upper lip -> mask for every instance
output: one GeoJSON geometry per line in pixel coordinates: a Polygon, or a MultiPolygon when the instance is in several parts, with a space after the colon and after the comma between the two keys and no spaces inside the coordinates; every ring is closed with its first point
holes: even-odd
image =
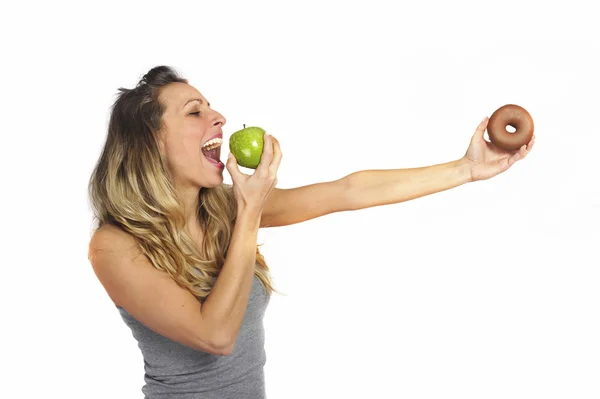
{"type": "Polygon", "coordinates": [[[205,141],[202,145],[203,146],[208,142],[213,139],[216,138],[221,138],[222,140],[223,136],[223,134],[224,133],[220,132],[216,134],[205,141]]]}

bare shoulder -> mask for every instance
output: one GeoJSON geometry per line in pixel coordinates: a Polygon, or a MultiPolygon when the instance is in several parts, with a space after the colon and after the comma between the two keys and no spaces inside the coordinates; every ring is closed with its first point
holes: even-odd
{"type": "Polygon", "coordinates": [[[92,260],[93,255],[99,251],[121,252],[126,251],[134,252],[137,246],[134,238],[130,234],[115,226],[108,224],[106,224],[101,227],[93,234],[89,244],[89,258],[92,260]]]}
{"type": "Polygon", "coordinates": [[[91,238],[89,243],[88,258],[96,275],[106,290],[110,297],[116,305],[122,305],[122,299],[125,289],[129,282],[134,277],[131,273],[139,273],[139,268],[146,269],[151,265],[148,261],[144,261],[144,257],[139,250],[136,241],[132,235],[117,227],[112,225],[106,224],[97,230],[91,238]],[[137,257],[138,262],[134,262],[137,257]]]}

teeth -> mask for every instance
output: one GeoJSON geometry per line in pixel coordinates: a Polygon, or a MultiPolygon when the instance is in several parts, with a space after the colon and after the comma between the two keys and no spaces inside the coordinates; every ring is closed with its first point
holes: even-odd
{"type": "Polygon", "coordinates": [[[218,147],[222,145],[223,140],[220,138],[214,138],[205,143],[202,147],[202,149],[211,150],[218,147]]]}

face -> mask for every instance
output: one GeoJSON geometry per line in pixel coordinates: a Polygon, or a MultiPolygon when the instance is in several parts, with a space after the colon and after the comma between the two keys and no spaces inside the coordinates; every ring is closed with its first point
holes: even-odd
{"type": "Polygon", "coordinates": [[[202,149],[203,145],[213,138],[217,138],[217,145],[222,141],[222,128],[226,121],[220,113],[210,108],[210,103],[192,86],[182,83],[173,83],[164,87],[161,92],[161,102],[167,107],[163,117],[163,128],[160,134],[160,146],[162,153],[166,156],[167,162],[177,185],[184,190],[191,189],[198,190],[202,187],[210,188],[220,185],[223,181],[223,172],[224,166],[222,162],[213,160],[220,158],[220,146],[210,152],[202,149]]]}

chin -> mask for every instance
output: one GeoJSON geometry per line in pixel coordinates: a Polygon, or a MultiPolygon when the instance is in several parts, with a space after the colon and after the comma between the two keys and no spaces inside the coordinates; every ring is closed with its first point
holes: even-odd
{"type": "Polygon", "coordinates": [[[224,181],[223,175],[222,173],[220,174],[216,174],[209,176],[204,175],[202,179],[199,183],[199,186],[203,188],[212,188],[220,186],[224,181]]]}
{"type": "Polygon", "coordinates": [[[220,186],[223,182],[224,181],[223,177],[218,178],[220,179],[211,179],[211,181],[206,183],[203,187],[208,188],[214,188],[220,186]]]}

